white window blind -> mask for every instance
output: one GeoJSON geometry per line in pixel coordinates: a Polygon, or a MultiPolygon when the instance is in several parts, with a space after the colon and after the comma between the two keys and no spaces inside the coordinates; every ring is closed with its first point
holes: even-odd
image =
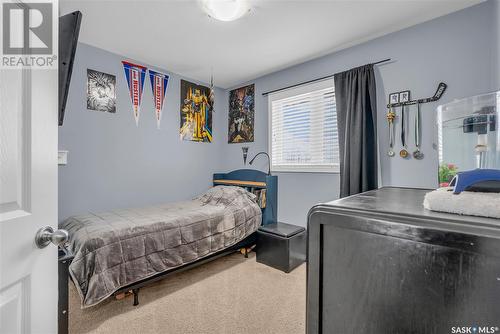
{"type": "Polygon", "coordinates": [[[269,116],[271,169],[275,171],[335,172],[339,172],[339,157],[336,108],[333,79],[304,85],[269,95],[269,116]]]}

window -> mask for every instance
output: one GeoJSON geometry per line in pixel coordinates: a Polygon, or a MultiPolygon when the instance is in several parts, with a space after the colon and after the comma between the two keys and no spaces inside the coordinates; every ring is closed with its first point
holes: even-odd
{"type": "Polygon", "coordinates": [[[337,126],[336,108],[333,79],[303,85],[269,95],[269,118],[271,167],[272,171],[280,171],[291,172],[295,171],[306,172],[339,172],[339,156],[337,126]]]}

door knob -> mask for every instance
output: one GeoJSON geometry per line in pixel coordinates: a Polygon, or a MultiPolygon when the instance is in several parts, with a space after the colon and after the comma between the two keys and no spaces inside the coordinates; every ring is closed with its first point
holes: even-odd
{"type": "Polygon", "coordinates": [[[47,226],[38,230],[38,231],[35,237],[35,242],[38,248],[43,248],[47,246],[51,242],[57,246],[61,245],[68,241],[69,235],[67,231],[63,229],[59,229],[55,231],[51,226],[47,226]]]}

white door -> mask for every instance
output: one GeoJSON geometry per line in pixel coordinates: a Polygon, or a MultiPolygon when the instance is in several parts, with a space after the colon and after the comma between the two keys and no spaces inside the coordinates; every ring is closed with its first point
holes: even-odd
{"type": "Polygon", "coordinates": [[[57,228],[57,155],[58,75],[57,70],[39,69],[30,70],[4,69],[0,71],[0,334],[31,333],[57,334],[57,301],[58,297],[57,254],[57,247],[51,244],[40,250],[35,244],[35,236],[38,230],[47,225],[57,228]]]}

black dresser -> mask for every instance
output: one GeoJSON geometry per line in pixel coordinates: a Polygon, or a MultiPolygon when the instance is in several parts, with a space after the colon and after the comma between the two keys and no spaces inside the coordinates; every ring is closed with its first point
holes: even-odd
{"type": "Polygon", "coordinates": [[[307,333],[348,334],[352,333],[393,334],[492,333],[500,333],[500,230],[500,220],[431,212],[422,207],[424,195],[430,190],[422,190],[402,188],[383,188],[313,207],[309,213],[308,228],[307,333]]]}

